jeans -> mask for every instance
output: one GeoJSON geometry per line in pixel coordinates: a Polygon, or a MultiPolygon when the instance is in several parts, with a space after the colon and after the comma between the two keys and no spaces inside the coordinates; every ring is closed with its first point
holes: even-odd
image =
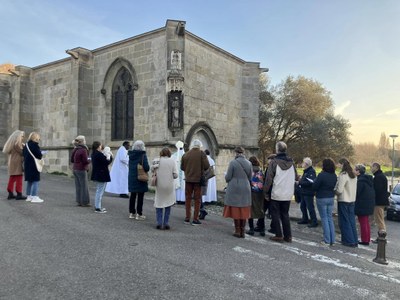
{"type": "Polygon", "coordinates": [[[305,201],[307,210],[308,210],[311,222],[311,224],[317,224],[317,220],[314,203],[314,196],[310,195],[302,195],[302,199],[305,201]]]}
{"type": "Polygon", "coordinates": [[[328,244],[332,244],[335,243],[335,229],[332,215],[334,203],[334,199],[333,197],[331,198],[317,198],[317,205],[320,216],[323,229],[324,241],[324,242],[328,244]]]}
{"type": "Polygon", "coordinates": [[[292,238],[291,231],[289,215],[290,201],[281,201],[271,200],[270,203],[271,216],[272,216],[271,226],[274,230],[277,237],[282,237],[282,231],[283,229],[283,237],[286,238],[292,238]],[[281,222],[282,223],[282,230],[281,228],[281,222]]]}
{"type": "Polygon", "coordinates": [[[339,225],[341,233],[341,240],[342,244],[350,245],[354,245],[358,243],[358,239],[356,226],[354,209],[355,209],[355,202],[350,203],[344,202],[338,202],[338,213],[339,225]]]}
{"type": "Polygon", "coordinates": [[[169,221],[170,212],[171,210],[171,206],[167,207],[165,207],[164,220],[163,219],[163,214],[164,208],[156,208],[156,213],[157,225],[168,225],[169,221]]]}
{"type": "Polygon", "coordinates": [[[142,215],[143,203],[144,196],[144,192],[139,193],[135,193],[131,192],[130,196],[129,205],[129,212],[133,214],[136,214],[136,212],[140,215],[142,215]],[[136,195],[138,195],[138,199],[137,206],[135,209],[136,203],[136,195]]]}
{"type": "Polygon", "coordinates": [[[102,205],[101,204],[102,197],[104,193],[106,186],[107,183],[105,182],[97,182],[96,180],[96,186],[95,203],[95,208],[97,209],[101,209],[102,205]]]}
{"type": "Polygon", "coordinates": [[[37,196],[38,189],[39,185],[39,181],[35,181],[31,182],[32,181],[27,181],[26,191],[26,195],[29,196],[37,196]]]}
{"type": "Polygon", "coordinates": [[[306,200],[304,195],[302,195],[301,198],[300,205],[300,209],[302,213],[302,221],[308,221],[309,219],[308,215],[307,208],[306,200]]]}

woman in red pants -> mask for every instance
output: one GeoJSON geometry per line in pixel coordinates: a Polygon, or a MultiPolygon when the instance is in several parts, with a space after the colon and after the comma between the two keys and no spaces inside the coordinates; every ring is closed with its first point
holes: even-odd
{"type": "Polygon", "coordinates": [[[355,167],[355,172],[357,176],[357,188],[355,206],[355,214],[358,218],[360,226],[360,231],[361,241],[359,241],[359,244],[364,245],[369,245],[370,239],[370,231],[369,216],[373,214],[374,210],[375,202],[375,194],[372,176],[365,174],[365,166],[361,164],[357,164],[355,167]]]}
{"type": "Polygon", "coordinates": [[[24,145],[23,141],[24,137],[24,132],[19,130],[15,130],[10,136],[6,142],[3,148],[3,153],[8,154],[8,167],[9,179],[7,188],[8,194],[8,199],[24,200],[27,198],[22,195],[23,169],[23,156],[22,152],[24,145]],[[14,188],[16,192],[16,195],[14,195],[14,188]]]}

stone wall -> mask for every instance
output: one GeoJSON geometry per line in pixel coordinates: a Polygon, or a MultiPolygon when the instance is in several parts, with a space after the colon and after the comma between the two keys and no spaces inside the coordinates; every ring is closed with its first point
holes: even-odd
{"type": "Polygon", "coordinates": [[[245,146],[248,156],[257,152],[258,132],[258,77],[260,73],[259,64],[246,62],[184,30],[185,22],[168,20],[165,27],[97,49],[90,50],[79,47],[66,51],[70,57],[34,68],[20,66],[16,67],[17,75],[0,75],[0,116],[2,120],[0,127],[0,143],[3,144],[13,130],[38,131],[41,135],[41,147],[49,151],[46,158],[48,172],[61,172],[71,174],[69,167],[69,155],[72,149],[71,140],[78,135],[85,135],[89,146],[96,139],[116,150],[122,144],[123,140],[111,140],[112,114],[112,88],[115,76],[122,66],[128,69],[132,77],[134,88],[134,140],[140,139],[145,142],[150,161],[157,156],[163,146],[169,146],[174,153],[174,144],[179,140],[190,142],[191,134],[195,137],[210,133],[216,137],[209,141],[214,144],[218,188],[222,190],[225,185],[224,173],[233,155],[233,147],[237,145],[245,146]],[[172,132],[168,127],[168,94],[172,89],[170,78],[171,74],[182,81],[173,88],[182,87],[184,110],[183,128],[172,132]],[[180,56],[179,67],[172,63],[171,51],[176,51],[180,56]],[[209,129],[196,134],[192,130],[199,124],[204,124],[209,129]]]}

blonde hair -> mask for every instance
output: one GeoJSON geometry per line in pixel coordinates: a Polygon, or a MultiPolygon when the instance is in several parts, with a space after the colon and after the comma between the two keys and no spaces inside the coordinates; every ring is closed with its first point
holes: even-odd
{"type": "Polygon", "coordinates": [[[32,132],[29,134],[28,141],[31,140],[29,141],[39,142],[40,138],[40,135],[36,132],[32,132]]]}
{"type": "Polygon", "coordinates": [[[24,131],[18,130],[16,130],[11,134],[6,142],[3,147],[3,153],[10,154],[11,152],[15,147],[16,146],[20,147],[22,150],[23,146],[22,139],[24,136],[24,131]]]}

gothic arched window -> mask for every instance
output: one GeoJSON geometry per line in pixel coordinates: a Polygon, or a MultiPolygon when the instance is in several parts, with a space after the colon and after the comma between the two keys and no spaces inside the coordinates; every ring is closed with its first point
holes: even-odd
{"type": "Polygon", "coordinates": [[[112,91],[112,140],[118,140],[133,139],[134,121],[134,91],[133,86],[132,77],[128,70],[123,66],[118,72],[114,80],[112,91]]]}

